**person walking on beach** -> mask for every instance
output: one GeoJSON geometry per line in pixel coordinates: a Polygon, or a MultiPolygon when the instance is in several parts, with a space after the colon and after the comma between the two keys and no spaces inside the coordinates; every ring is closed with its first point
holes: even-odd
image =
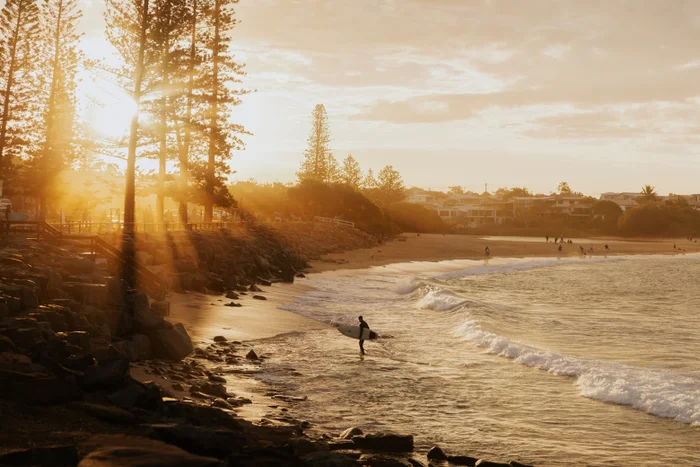
{"type": "Polygon", "coordinates": [[[485,248],[485,254],[488,258],[490,255],[490,249],[487,245],[485,248]]]}
{"type": "Polygon", "coordinates": [[[362,336],[364,329],[369,329],[369,325],[364,321],[363,316],[358,317],[359,321],[360,333],[360,338],[359,343],[361,354],[364,355],[365,353],[364,346],[364,339],[363,341],[362,336]]]}

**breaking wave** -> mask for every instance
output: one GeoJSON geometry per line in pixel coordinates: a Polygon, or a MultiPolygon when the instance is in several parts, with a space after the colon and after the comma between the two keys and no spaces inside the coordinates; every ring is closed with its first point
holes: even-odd
{"type": "Polygon", "coordinates": [[[556,374],[575,378],[581,395],[595,400],[629,406],[653,415],[670,419],[700,427],[700,381],[674,372],[658,369],[635,367],[619,363],[568,356],[552,351],[536,348],[484,330],[475,320],[468,320],[458,326],[455,332],[457,336],[469,341],[478,347],[485,348],[487,353],[507,358],[523,365],[556,374]]]}

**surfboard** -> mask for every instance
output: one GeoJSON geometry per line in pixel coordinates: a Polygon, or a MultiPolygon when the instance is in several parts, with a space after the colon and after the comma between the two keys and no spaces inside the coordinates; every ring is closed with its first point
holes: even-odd
{"type": "MultiPolygon", "coordinates": [[[[360,340],[360,326],[338,326],[338,331],[342,334],[348,337],[360,340]]],[[[370,330],[364,327],[361,340],[370,340],[377,339],[378,336],[376,332],[370,330]]]]}

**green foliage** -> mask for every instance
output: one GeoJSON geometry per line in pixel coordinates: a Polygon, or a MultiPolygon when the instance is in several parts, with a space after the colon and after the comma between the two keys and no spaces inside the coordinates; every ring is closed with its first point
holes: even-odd
{"type": "Polygon", "coordinates": [[[524,187],[517,187],[510,189],[506,187],[497,189],[494,194],[495,195],[501,198],[505,201],[509,200],[515,197],[533,197],[534,195],[530,192],[528,188],[524,187]]]}
{"type": "Polygon", "coordinates": [[[447,226],[434,210],[425,207],[416,203],[397,202],[384,209],[386,216],[399,227],[402,231],[422,233],[442,233],[447,231],[447,226]]]}
{"type": "Polygon", "coordinates": [[[594,220],[592,222],[604,233],[609,234],[613,234],[617,233],[619,218],[622,216],[623,212],[619,205],[611,201],[603,200],[594,202],[592,206],[592,212],[594,216],[594,220]]]}
{"type": "Polygon", "coordinates": [[[302,217],[309,220],[316,216],[335,218],[336,217],[348,221],[354,222],[358,228],[374,232],[390,232],[393,228],[380,208],[364,195],[351,187],[343,184],[327,184],[314,180],[308,179],[302,181],[297,185],[289,189],[289,197],[297,203],[302,217]]]}
{"type": "Polygon", "coordinates": [[[619,220],[619,229],[622,234],[628,236],[682,236],[695,235],[700,232],[700,212],[690,207],[677,204],[666,204],[648,203],[631,210],[626,211],[619,220]]]}
{"type": "Polygon", "coordinates": [[[234,183],[228,187],[232,195],[238,202],[239,209],[247,213],[255,215],[257,218],[265,220],[275,220],[278,216],[282,216],[286,220],[292,219],[301,215],[301,211],[296,201],[290,199],[289,192],[289,186],[278,182],[270,184],[260,184],[253,180],[234,183]]]}

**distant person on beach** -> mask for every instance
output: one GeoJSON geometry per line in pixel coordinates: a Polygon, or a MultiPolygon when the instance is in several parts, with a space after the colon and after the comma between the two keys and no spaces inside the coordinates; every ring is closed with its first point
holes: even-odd
{"type": "MultiPolygon", "coordinates": [[[[365,322],[362,316],[359,316],[360,337],[362,337],[363,330],[365,329],[369,329],[369,325],[365,322]]],[[[362,356],[363,355],[365,354],[364,346],[364,340],[360,338],[359,343],[359,344],[362,356]]]]}
{"type": "Polygon", "coordinates": [[[559,252],[562,252],[563,250],[563,248],[561,244],[559,244],[558,249],[559,252]]]}
{"type": "Polygon", "coordinates": [[[485,254],[486,256],[490,256],[490,249],[487,245],[485,248],[485,254]]]}
{"type": "MultiPolygon", "coordinates": [[[[549,241],[549,236],[544,237],[546,238],[546,243],[550,242],[549,241]]],[[[555,242],[556,244],[556,240],[555,238],[555,242]]]]}
{"type": "Polygon", "coordinates": [[[583,246],[578,247],[580,248],[581,255],[582,254],[585,258],[586,254],[586,253],[583,247],[583,246]]]}
{"type": "Polygon", "coordinates": [[[609,250],[609,248],[608,244],[604,244],[606,245],[604,247],[606,252],[610,251],[609,250]]]}
{"type": "Polygon", "coordinates": [[[589,245],[589,252],[593,252],[593,245],[591,242],[589,245]]]}
{"type": "Polygon", "coordinates": [[[677,251],[677,247],[675,243],[673,245],[673,250],[676,251],[677,251]]]}

